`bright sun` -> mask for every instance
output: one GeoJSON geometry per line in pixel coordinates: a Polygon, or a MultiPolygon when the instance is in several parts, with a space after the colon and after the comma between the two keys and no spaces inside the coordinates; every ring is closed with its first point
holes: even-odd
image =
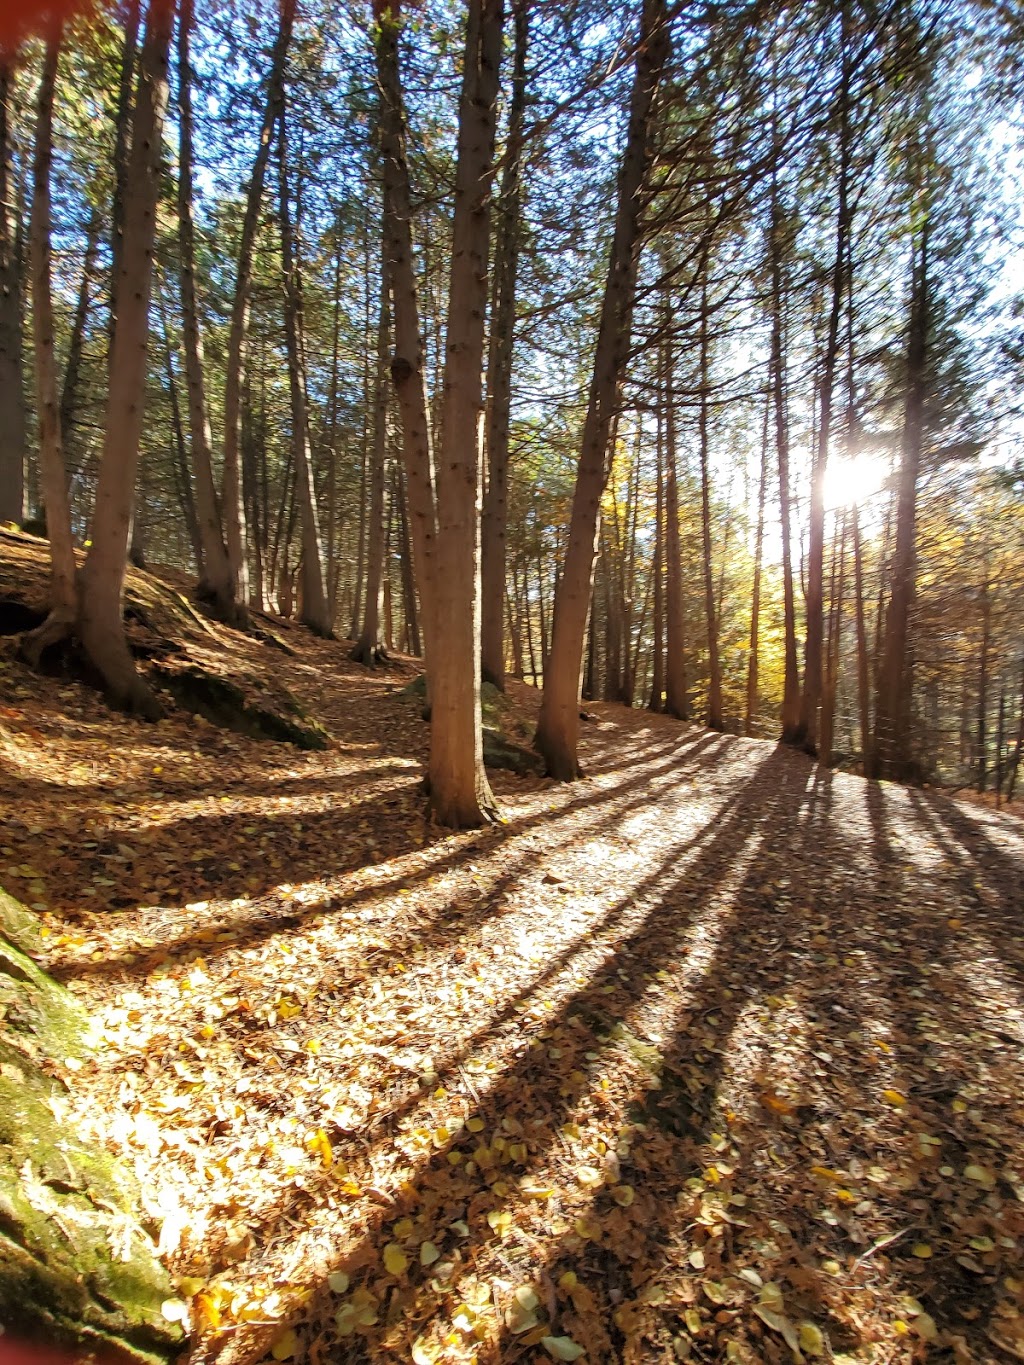
{"type": "Polygon", "coordinates": [[[871,452],[862,452],[855,456],[832,456],[826,468],[824,484],[825,505],[830,508],[849,506],[855,503],[861,504],[881,489],[890,471],[889,459],[871,452]]]}

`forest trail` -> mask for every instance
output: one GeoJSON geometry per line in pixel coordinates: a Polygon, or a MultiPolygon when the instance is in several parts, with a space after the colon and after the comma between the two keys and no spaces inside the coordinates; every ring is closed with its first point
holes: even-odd
{"type": "MultiPolygon", "coordinates": [[[[401,688],[415,673],[411,660],[373,674],[348,662],[344,648],[282,625],[295,655],[274,654],[273,670],[338,740],[321,754],[223,732],[176,712],[155,727],[114,715],[79,684],[36,678],[0,651],[0,803],[5,811],[0,883],[45,911],[51,968],[105,1024],[96,1062],[67,1074],[75,1113],[139,1171],[149,1217],[192,1317],[192,1360],[439,1361],[585,1361],[790,1361],[794,1359],[1004,1361],[1024,1358],[1024,827],[1016,818],[945,797],[827,771],[770,743],[716,734],[644,712],[595,704],[583,737],[584,784],[492,774],[506,824],[455,835],[425,824],[419,782],[428,729],[401,688]]],[[[538,694],[515,683],[506,724],[527,734],[538,694]]]]}

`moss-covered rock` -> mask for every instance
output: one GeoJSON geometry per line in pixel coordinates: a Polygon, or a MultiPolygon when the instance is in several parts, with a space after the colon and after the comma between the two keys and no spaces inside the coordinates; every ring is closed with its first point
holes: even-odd
{"type": "Polygon", "coordinates": [[[45,1339],[89,1344],[125,1361],[163,1361],[175,1354],[181,1343],[180,1329],[163,1318],[161,1304],[173,1291],[150,1238],[137,1220],[138,1191],[132,1176],[106,1153],[85,1143],[62,1119],[64,1086],[57,1076],[88,1053],[91,1043],[88,1021],[70,995],[39,968],[29,954],[38,935],[37,921],[19,904],[0,890],[0,1321],[6,1329],[45,1339]]]}
{"type": "Polygon", "coordinates": [[[172,695],[180,706],[202,716],[213,725],[253,737],[289,743],[303,750],[326,750],[330,743],[330,734],[317,722],[307,717],[294,697],[283,688],[275,706],[262,705],[246,698],[243,689],[229,679],[194,666],[179,666],[162,661],[152,669],[157,682],[172,695]]]}
{"type": "MultiPolygon", "coordinates": [[[[507,706],[506,697],[492,684],[484,682],[481,687],[481,703],[484,763],[488,768],[509,770],[519,775],[543,775],[545,768],[542,758],[535,752],[507,738],[503,733],[504,712],[507,706]]],[[[400,695],[419,701],[423,706],[423,719],[429,719],[429,709],[426,705],[426,676],[421,674],[400,690],[400,695]]]]}

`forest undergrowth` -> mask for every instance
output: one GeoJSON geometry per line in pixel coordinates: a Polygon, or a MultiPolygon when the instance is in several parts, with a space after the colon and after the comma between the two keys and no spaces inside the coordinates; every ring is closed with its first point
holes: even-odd
{"type": "MultiPolygon", "coordinates": [[[[417,673],[411,659],[374,672],[348,662],[345,647],[278,623],[291,654],[218,627],[208,657],[251,671],[257,655],[334,739],[322,753],[225,731],[174,709],[156,726],[120,717],[77,681],[32,675],[0,641],[0,883],[43,915],[49,966],[104,1027],[95,1060],[65,1072],[71,1115],[138,1172],[147,1220],[180,1291],[164,1308],[191,1328],[190,1361],[467,1361],[991,1361],[1024,1360],[1024,828],[1017,818],[939,795],[831,772],[771,743],[714,733],[642,711],[595,703],[583,728],[584,783],[491,774],[505,823],[455,835],[426,823],[420,783],[428,730],[404,687],[417,673]]],[[[511,734],[528,736],[539,694],[513,682],[504,718],[511,734]]]]}

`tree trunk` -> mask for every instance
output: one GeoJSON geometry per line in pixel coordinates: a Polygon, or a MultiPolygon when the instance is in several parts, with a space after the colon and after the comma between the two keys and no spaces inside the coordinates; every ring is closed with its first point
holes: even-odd
{"type": "Polygon", "coordinates": [[[64,370],[59,412],[61,436],[67,475],[71,477],[80,462],[75,456],[74,430],[79,417],[81,366],[91,302],[90,292],[95,280],[99,254],[102,219],[99,209],[93,208],[88,222],[81,280],[73,318],[64,370]]]}
{"type": "Polygon", "coordinates": [[[640,243],[641,198],[651,157],[651,132],[657,92],[671,46],[665,0],[643,0],[627,137],[619,178],[617,211],[572,508],[565,559],[555,601],[552,643],[535,743],[552,777],[567,782],[582,775],[578,760],[579,700],[585,630],[593,582],[601,497],[608,477],[609,437],[617,409],[629,346],[640,243]]]}
{"type": "Polygon", "coordinates": [[[666,532],[666,681],[665,712],[681,720],[690,720],[685,651],[685,626],[679,508],[673,372],[674,368],[670,342],[666,342],[662,362],[663,385],[662,392],[665,426],[665,455],[666,477],[665,508],[666,532]]]}
{"type": "Polygon", "coordinates": [[[174,454],[174,477],[184,520],[197,567],[197,572],[201,573],[203,550],[188,458],[169,333],[165,311],[161,307],[165,360],[165,367],[171,416],[171,441],[174,454]]]}
{"type": "Polygon", "coordinates": [[[311,454],[304,360],[304,320],[299,265],[289,206],[287,174],[287,146],[285,113],[282,107],[279,123],[279,215],[284,285],[284,319],[291,405],[291,435],[300,517],[302,554],[301,567],[301,621],[317,634],[327,638],[332,634],[324,572],[324,564],[311,454]]]}
{"type": "Polygon", "coordinates": [[[1024,673],[1022,676],[1020,703],[1020,710],[1017,735],[1012,758],[1010,762],[1006,796],[1007,804],[1012,803],[1015,790],[1016,779],[1024,747],[1024,673]]]}
{"type": "Polygon", "coordinates": [[[910,685],[908,647],[910,613],[915,591],[916,542],[916,495],[924,432],[924,411],[927,386],[929,313],[928,226],[926,217],[921,230],[920,249],[915,254],[908,346],[906,394],[895,542],[890,570],[890,593],[876,694],[875,737],[872,749],[872,777],[901,779],[910,773],[910,685]]]}
{"type": "Polygon", "coordinates": [[[758,494],[758,500],[752,592],[744,733],[751,737],[758,706],[759,684],[759,639],[761,583],[763,558],[764,522],[768,469],[768,455],[770,394],[766,396],[764,422],[762,436],[762,455],[758,494]]]}
{"type": "Polygon", "coordinates": [[[651,685],[648,708],[659,713],[664,709],[665,678],[664,637],[664,550],[665,527],[664,488],[664,420],[660,410],[657,419],[656,448],[656,497],[655,538],[652,563],[653,593],[652,652],[651,685]]]}
{"type": "Polygon", "coordinates": [[[771,182],[771,226],[769,240],[772,309],[770,351],[770,366],[779,484],[780,518],[784,603],[784,682],[781,712],[781,739],[788,743],[795,742],[799,725],[800,693],[797,657],[793,568],[792,561],[789,456],[789,436],[786,385],[786,364],[783,343],[783,244],[784,218],[778,190],[776,171],[773,167],[771,182]]]}
{"type": "Polygon", "coordinates": [[[35,359],[35,387],[40,439],[39,459],[42,499],[46,512],[51,564],[50,617],[24,640],[23,651],[36,666],[48,643],[62,639],[73,627],[77,609],[75,561],[61,432],[51,289],[51,240],[50,175],[52,156],[52,108],[61,37],[60,24],[53,24],[47,38],[37,100],[30,236],[33,336],[35,359]]]}
{"type": "Polygon", "coordinates": [[[389,288],[386,268],[382,268],[378,319],[372,443],[370,454],[370,488],[365,595],[361,632],[350,656],[357,662],[372,666],[387,659],[387,650],[381,634],[381,615],[383,602],[385,543],[385,489],[387,478],[388,416],[389,398],[388,371],[390,355],[389,288]]]}
{"type": "Polygon", "coordinates": [[[871,770],[870,672],[865,612],[863,577],[863,559],[860,534],[858,505],[854,503],[852,509],[852,531],[854,562],[854,580],[857,658],[857,688],[863,771],[866,775],[871,770]]]}
{"type": "Polygon", "coordinates": [[[25,473],[26,419],[23,384],[22,304],[22,267],[15,181],[13,113],[14,57],[0,54],[0,521],[22,522],[25,515],[25,473]]]}
{"type": "Polygon", "coordinates": [[[224,411],[224,442],[221,504],[226,545],[235,585],[237,605],[243,610],[247,607],[249,594],[246,534],[240,461],[241,427],[240,399],[246,358],[254,250],[260,217],[266,171],[275,127],[283,106],[285,61],[293,30],[296,0],[280,0],[279,28],[273,51],[259,142],[247,193],[236,272],[236,279],[228,336],[225,376],[224,411]]]}
{"type": "Polygon", "coordinates": [[[434,607],[436,634],[427,651],[431,703],[430,798],[434,815],[443,825],[466,828],[498,814],[484,769],[480,704],[481,650],[479,448],[490,228],[490,205],[503,18],[502,0],[469,0],[463,84],[460,100],[452,250],[437,485],[438,533],[434,607]]]}
{"type": "Polygon", "coordinates": [[[125,197],[120,277],[116,289],[119,304],[113,332],[103,453],[99,471],[90,550],[81,575],[78,629],[84,648],[103,679],[112,702],[154,719],[161,712],[154,696],[136,672],[124,630],[122,601],[144,409],[149,325],[149,309],[163,123],[166,108],[168,55],[174,15],[173,4],[158,0],[150,8],[140,60],[125,197]]]}
{"type": "Polygon", "coordinates": [[[113,157],[114,189],[111,204],[111,254],[110,317],[111,349],[108,355],[108,365],[112,360],[112,340],[118,312],[118,292],[120,288],[125,227],[126,197],[132,146],[132,95],[138,57],[138,37],[141,19],[141,0],[127,0],[115,116],[113,157]]]}
{"type": "Polygon", "coordinates": [[[509,433],[517,272],[521,226],[520,213],[528,31],[528,0],[512,0],[514,32],[512,91],[494,250],[494,278],[488,365],[488,400],[486,418],[487,483],[481,520],[481,677],[503,691],[505,683],[503,619],[506,590],[506,554],[509,433]]]}
{"type": "Polygon", "coordinates": [[[982,585],[981,606],[982,636],[979,660],[978,700],[977,711],[978,792],[983,794],[987,788],[988,735],[987,731],[988,709],[988,671],[991,642],[991,608],[986,565],[986,577],[982,585]]]}
{"type": "Polygon", "coordinates": [[[709,663],[709,686],[706,725],[711,729],[720,731],[724,729],[721,671],[718,638],[718,614],[716,606],[712,559],[708,422],[709,356],[707,283],[708,260],[705,252],[701,267],[701,302],[699,340],[700,351],[699,436],[701,475],[702,539],[706,621],[709,663]]]}
{"type": "Polygon", "coordinates": [[[212,466],[212,439],[204,388],[203,355],[195,281],[195,235],[193,219],[193,155],[190,46],[190,35],[194,20],[193,0],[181,0],[178,56],[179,143],[178,216],[179,273],[186,382],[196,509],[203,549],[198,596],[212,603],[218,615],[229,624],[245,624],[245,604],[238,601],[237,584],[224,540],[212,466]]]}
{"type": "Polygon", "coordinates": [[[837,568],[833,542],[828,631],[823,678],[819,751],[820,761],[827,766],[831,763],[834,741],[835,713],[839,676],[842,633],[842,620],[845,586],[846,524],[844,516],[840,538],[840,546],[837,568]]]}
{"type": "Polygon", "coordinates": [[[470,827],[497,814],[483,765],[480,701],[479,425],[489,242],[489,216],[502,26],[501,0],[469,0],[459,120],[448,319],[440,427],[440,457],[435,477],[423,382],[423,354],[412,250],[408,169],[405,157],[405,119],[398,62],[396,7],[387,3],[379,12],[376,44],[384,160],[385,228],[394,299],[395,354],[391,368],[402,416],[414,546],[426,638],[431,737],[428,779],[432,812],[441,825],[470,827]]]}

